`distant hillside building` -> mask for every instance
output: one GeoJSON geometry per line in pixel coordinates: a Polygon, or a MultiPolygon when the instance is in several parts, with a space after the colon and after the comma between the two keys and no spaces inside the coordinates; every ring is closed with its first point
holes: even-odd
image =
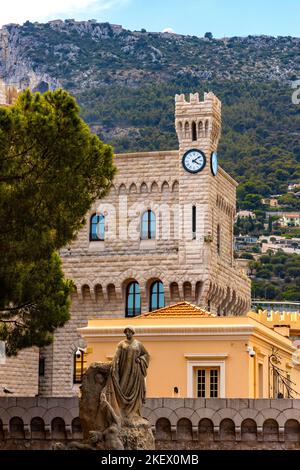
{"type": "Polygon", "coordinates": [[[85,365],[85,344],[78,332],[78,328],[86,326],[88,319],[106,317],[113,319],[123,317],[130,319],[143,313],[182,301],[192,302],[219,316],[233,316],[244,315],[250,308],[250,280],[233,255],[233,226],[236,210],[236,182],[222,168],[218,167],[217,151],[221,130],[221,101],[212,93],[205,93],[203,102],[197,93],[190,96],[188,101],[184,95],[175,95],[175,123],[180,149],[168,151],[140,152],[116,155],[115,160],[118,171],[109,194],[103,199],[95,203],[86,217],[86,225],[78,234],[76,241],[61,251],[65,275],[73,280],[77,290],[72,299],[71,319],[64,328],[56,330],[53,345],[39,350],[22,351],[18,359],[8,359],[6,365],[0,366],[0,382],[13,389],[16,394],[37,394],[47,396],[69,396],[77,393],[80,374],[85,365]],[[32,354],[24,368],[26,354],[32,354]]]}
{"type": "Polygon", "coordinates": [[[295,189],[300,188],[300,182],[296,182],[298,183],[290,183],[288,186],[288,191],[293,191],[295,189]]]}
{"type": "Polygon", "coordinates": [[[254,246],[258,246],[258,238],[257,236],[249,235],[240,235],[235,237],[234,238],[234,247],[235,251],[250,251],[252,250],[254,246]]]}
{"type": "MultiPolygon", "coordinates": [[[[252,299],[251,306],[253,310],[261,309],[269,314],[273,319],[272,315],[277,312],[283,315],[288,315],[290,311],[291,315],[292,313],[300,314],[300,302],[286,301],[269,301],[257,299],[252,299]]],[[[296,315],[298,319],[299,326],[297,335],[300,339],[300,316],[296,315]]],[[[283,320],[286,317],[282,317],[283,320]]]]}
{"type": "Polygon", "coordinates": [[[272,207],[278,207],[279,205],[278,198],[276,197],[271,197],[271,196],[268,198],[262,198],[261,200],[261,204],[266,205],[272,207]]]}
{"type": "Polygon", "coordinates": [[[276,236],[273,235],[269,236],[261,236],[259,240],[261,243],[261,253],[265,253],[269,250],[275,253],[280,250],[284,251],[285,253],[289,253],[300,254],[300,238],[294,238],[288,239],[284,237],[276,236]]]}
{"type": "Polygon", "coordinates": [[[285,227],[291,226],[298,227],[300,226],[300,213],[298,212],[296,213],[284,213],[279,220],[279,222],[280,226],[285,227]]]}
{"type": "Polygon", "coordinates": [[[241,219],[247,218],[256,219],[256,216],[254,212],[247,210],[239,210],[236,215],[236,219],[239,218],[243,218],[241,219]]]}
{"type": "Polygon", "coordinates": [[[7,85],[4,81],[0,79],[0,106],[3,105],[9,105],[13,104],[16,99],[18,94],[18,90],[13,86],[11,85],[7,85]]]}

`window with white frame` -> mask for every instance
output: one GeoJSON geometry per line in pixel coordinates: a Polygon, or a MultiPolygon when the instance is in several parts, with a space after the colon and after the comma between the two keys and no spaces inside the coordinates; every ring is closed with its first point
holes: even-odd
{"type": "Polygon", "coordinates": [[[193,353],[184,353],[187,360],[187,396],[190,398],[195,398],[199,397],[206,398],[226,398],[225,373],[227,353],[220,352],[214,353],[193,353]]]}

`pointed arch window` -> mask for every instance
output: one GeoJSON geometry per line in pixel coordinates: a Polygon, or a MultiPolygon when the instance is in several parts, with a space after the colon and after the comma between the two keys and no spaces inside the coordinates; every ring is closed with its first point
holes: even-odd
{"type": "Polygon", "coordinates": [[[199,121],[198,128],[198,135],[199,137],[203,137],[203,122],[201,121],[199,121]]]}
{"type": "Polygon", "coordinates": [[[150,288],[150,311],[165,307],[164,290],[164,286],[162,282],[160,281],[157,281],[153,282],[150,288]]]}
{"type": "Polygon", "coordinates": [[[208,131],[209,123],[207,119],[205,122],[205,137],[209,136],[208,135],[208,131]]]}
{"type": "Polygon", "coordinates": [[[134,281],[129,284],[128,285],[126,291],[126,309],[125,313],[126,317],[133,317],[139,315],[141,312],[141,304],[140,287],[138,282],[134,281]]]}
{"type": "Polygon", "coordinates": [[[141,238],[142,240],[149,239],[155,239],[156,233],[156,217],[153,211],[151,210],[147,210],[147,211],[143,213],[141,220],[141,238]]]}
{"type": "Polygon", "coordinates": [[[103,241],[105,236],[105,216],[102,214],[93,214],[90,219],[90,241],[103,241]]]}
{"type": "Polygon", "coordinates": [[[189,123],[187,122],[185,122],[184,131],[184,135],[185,139],[188,139],[189,137],[189,123]]]}

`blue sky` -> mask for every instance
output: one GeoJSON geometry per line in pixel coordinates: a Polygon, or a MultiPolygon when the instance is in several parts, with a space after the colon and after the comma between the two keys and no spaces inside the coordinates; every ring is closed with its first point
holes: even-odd
{"type": "Polygon", "coordinates": [[[300,0],[158,0],[19,0],[10,0],[1,7],[0,24],[5,24],[10,22],[21,23],[27,20],[41,22],[59,18],[94,19],[120,24],[124,27],[131,30],[144,28],[150,31],[161,31],[166,28],[172,28],[176,33],[203,36],[206,31],[211,31],[215,37],[256,34],[300,36],[300,0]]]}

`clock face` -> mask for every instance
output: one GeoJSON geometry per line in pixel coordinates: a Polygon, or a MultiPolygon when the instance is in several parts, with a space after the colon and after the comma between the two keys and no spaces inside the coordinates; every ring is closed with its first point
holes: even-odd
{"type": "Polygon", "coordinates": [[[218,175],[217,174],[218,168],[218,160],[217,153],[215,150],[211,155],[211,171],[214,176],[218,175]]]}
{"type": "Polygon", "coordinates": [[[199,150],[195,149],[189,149],[183,156],[182,160],[182,164],[185,170],[191,173],[195,174],[201,171],[205,166],[206,162],[206,158],[204,154],[204,153],[199,150]]]}

